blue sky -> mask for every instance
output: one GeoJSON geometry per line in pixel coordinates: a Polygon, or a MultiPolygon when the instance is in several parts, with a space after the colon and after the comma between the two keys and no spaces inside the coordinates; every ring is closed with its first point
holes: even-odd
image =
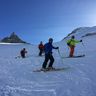
{"type": "Polygon", "coordinates": [[[0,0],[0,38],[2,38],[6,36],[9,36],[10,33],[15,32],[24,40],[30,43],[34,44],[38,44],[40,41],[47,42],[48,38],[51,37],[55,40],[53,41],[56,42],[62,40],[65,36],[76,28],[79,27],[87,27],[96,26],[96,0],[0,0]]]}

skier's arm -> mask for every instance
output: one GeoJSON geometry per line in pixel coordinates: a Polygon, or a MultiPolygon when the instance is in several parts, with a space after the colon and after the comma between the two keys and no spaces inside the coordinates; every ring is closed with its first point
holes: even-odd
{"type": "Polygon", "coordinates": [[[52,46],[53,49],[59,49],[59,47],[56,47],[52,46]]]}
{"type": "Polygon", "coordinates": [[[77,40],[74,40],[75,43],[79,43],[81,41],[77,40]]]}

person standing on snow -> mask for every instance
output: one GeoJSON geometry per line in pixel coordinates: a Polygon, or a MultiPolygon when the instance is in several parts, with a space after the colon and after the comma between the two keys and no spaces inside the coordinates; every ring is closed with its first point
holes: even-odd
{"type": "Polygon", "coordinates": [[[20,52],[21,57],[24,58],[25,58],[25,55],[27,52],[25,48],[23,48],[20,52]]]}
{"type": "Polygon", "coordinates": [[[39,56],[42,56],[42,54],[44,51],[44,46],[42,42],[42,40],[38,46],[40,53],[39,51],[39,56]]]}
{"type": "Polygon", "coordinates": [[[46,67],[49,60],[50,60],[49,64],[47,69],[50,69],[48,70],[53,69],[54,58],[52,54],[52,49],[59,49],[59,47],[55,47],[52,45],[53,41],[53,39],[51,38],[49,38],[49,42],[44,45],[45,57],[45,59],[42,66],[42,70],[44,70],[45,69],[46,71],[46,67]]]}
{"type": "Polygon", "coordinates": [[[74,50],[77,42],[78,43],[83,41],[81,40],[75,40],[75,36],[74,35],[71,37],[72,38],[67,41],[67,45],[69,46],[70,50],[70,52],[69,57],[73,57],[74,55],[74,50]]]}

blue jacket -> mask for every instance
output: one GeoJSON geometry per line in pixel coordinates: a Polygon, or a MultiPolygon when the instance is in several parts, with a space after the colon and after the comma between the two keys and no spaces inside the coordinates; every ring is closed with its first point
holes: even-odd
{"type": "Polygon", "coordinates": [[[44,47],[45,54],[50,54],[51,53],[52,55],[52,49],[57,49],[59,47],[55,47],[50,43],[49,42],[45,44],[44,47]]]}

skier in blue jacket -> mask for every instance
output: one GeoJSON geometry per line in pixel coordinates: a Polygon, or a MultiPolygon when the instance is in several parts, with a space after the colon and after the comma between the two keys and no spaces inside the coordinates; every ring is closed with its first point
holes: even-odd
{"type": "Polygon", "coordinates": [[[54,58],[52,54],[52,49],[59,49],[59,47],[55,47],[52,45],[53,41],[53,39],[51,38],[49,38],[49,42],[44,45],[45,57],[45,59],[42,66],[42,70],[45,69],[46,70],[47,63],[50,59],[50,61],[47,69],[50,69],[48,70],[53,69],[53,66],[52,66],[54,62],[54,58]]]}

